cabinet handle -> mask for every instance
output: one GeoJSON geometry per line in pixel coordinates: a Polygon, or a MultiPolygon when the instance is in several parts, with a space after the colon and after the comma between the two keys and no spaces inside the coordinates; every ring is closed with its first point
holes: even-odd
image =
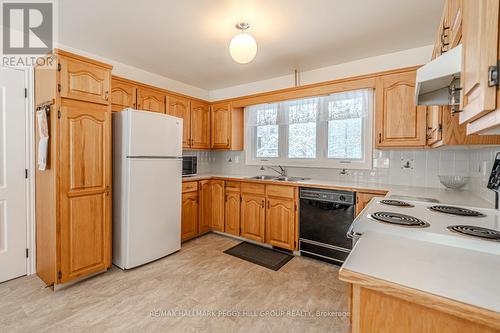
{"type": "Polygon", "coordinates": [[[261,207],[264,208],[265,206],[264,200],[262,200],[262,202],[261,207]]]}
{"type": "Polygon", "coordinates": [[[378,143],[380,144],[382,141],[382,136],[380,132],[378,135],[378,143]]]}
{"type": "Polygon", "coordinates": [[[109,92],[107,91],[105,91],[105,100],[108,101],[109,99],[109,92]]]}

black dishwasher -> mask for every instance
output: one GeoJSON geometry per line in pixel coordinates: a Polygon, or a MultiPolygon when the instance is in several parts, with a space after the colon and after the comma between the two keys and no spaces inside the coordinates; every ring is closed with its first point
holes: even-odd
{"type": "Polygon", "coordinates": [[[327,190],[323,189],[307,188],[300,188],[300,211],[299,234],[299,248],[301,255],[307,256],[339,265],[343,263],[349,254],[352,247],[352,241],[345,236],[354,219],[355,213],[355,193],[350,191],[327,190]]]}

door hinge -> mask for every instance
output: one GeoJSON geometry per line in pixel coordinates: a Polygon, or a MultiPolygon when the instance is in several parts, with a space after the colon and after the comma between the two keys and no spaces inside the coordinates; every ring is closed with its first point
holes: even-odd
{"type": "Polygon", "coordinates": [[[28,96],[28,92],[27,88],[24,88],[24,93],[26,99],[28,96]]]}
{"type": "Polygon", "coordinates": [[[58,92],[61,92],[62,86],[61,88],[61,84],[58,84],[57,86],[58,92]]]}
{"type": "Polygon", "coordinates": [[[61,280],[62,278],[62,272],[60,271],[58,271],[58,279],[61,280]]]}
{"type": "Polygon", "coordinates": [[[500,61],[498,61],[496,65],[490,66],[488,70],[488,86],[490,87],[497,86],[498,88],[499,84],[499,81],[500,61]]]}
{"type": "Polygon", "coordinates": [[[28,169],[25,169],[25,179],[28,179],[29,177],[29,173],[28,169]]]}
{"type": "Polygon", "coordinates": [[[61,65],[59,62],[57,65],[57,71],[60,72],[61,70],[61,65]]]}
{"type": "Polygon", "coordinates": [[[26,248],[26,253],[25,251],[26,255],[26,258],[29,258],[29,250],[30,249],[26,248]]]}

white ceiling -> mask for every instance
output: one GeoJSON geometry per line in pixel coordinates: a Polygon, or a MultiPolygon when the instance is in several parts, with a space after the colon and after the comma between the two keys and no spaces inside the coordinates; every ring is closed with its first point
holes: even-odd
{"type": "Polygon", "coordinates": [[[59,4],[60,22],[60,44],[108,58],[208,90],[227,87],[289,74],[295,69],[307,70],[430,44],[433,42],[443,4],[443,0],[213,0],[61,0],[59,4]],[[244,65],[237,64],[230,58],[228,48],[229,41],[236,32],[234,25],[239,21],[248,21],[252,26],[249,32],[256,38],[259,50],[256,57],[250,64],[244,65]]]}

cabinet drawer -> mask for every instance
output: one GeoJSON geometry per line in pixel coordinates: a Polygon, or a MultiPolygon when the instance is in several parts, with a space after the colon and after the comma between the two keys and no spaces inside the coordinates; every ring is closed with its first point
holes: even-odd
{"type": "Polygon", "coordinates": [[[182,191],[183,193],[197,191],[198,189],[198,182],[184,182],[182,185],[182,191]]]}
{"type": "Polygon", "coordinates": [[[241,183],[241,192],[244,193],[260,194],[264,195],[265,193],[265,186],[264,184],[252,183],[241,183]]]}
{"type": "Polygon", "coordinates": [[[239,192],[241,188],[241,184],[240,182],[230,181],[226,181],[225,184],[226,184],[225,187],[226,191],[234,191],[239,192]]]}
{"type": "Polygon", "coordinates": [[[271,196],[287,198],[294,198],[295,188],[292,186],[269,185],[268,185],[266,187],[266,192],[267,196],[271,196]]]}

